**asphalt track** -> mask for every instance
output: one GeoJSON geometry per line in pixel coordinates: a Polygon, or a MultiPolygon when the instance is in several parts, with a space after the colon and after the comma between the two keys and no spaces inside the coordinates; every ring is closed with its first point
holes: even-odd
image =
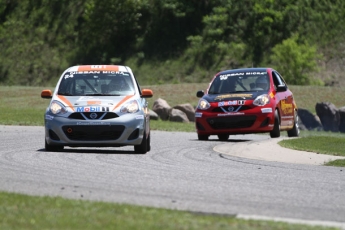
{"type": "Polygon", "coordinates": [[[265,148],[280,151],[276,144],[269,141],[269,135],[243,135],[231,136],[227,142],[220,142],[215,138],[208,141],[197,141],[195,133],[152,131],[151,138],[152,150],[146,154],[134,154],[133,147],[111,148],[66,148],[61,152],[44,152],[44,127],[0,126],[0,190],[35,195],[61,196],[66,198],[124,203],[198,212],[232,215],[242,218],[267,219],[335,226],[345,229],[345,168],[323,166],[311,164],[279,162],[240,156],[241,152],[253,155],[261,153],[265,148]]]}

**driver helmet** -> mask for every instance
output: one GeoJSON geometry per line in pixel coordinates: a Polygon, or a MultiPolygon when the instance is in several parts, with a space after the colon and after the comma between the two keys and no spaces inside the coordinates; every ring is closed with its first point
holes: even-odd
{"type": "Polygon", "coordinates": [[[262,76],[256,79],[256,87],[259,88],[266,89],[264,90],[268,89],[268,82],[266,77],[262,76]]]}

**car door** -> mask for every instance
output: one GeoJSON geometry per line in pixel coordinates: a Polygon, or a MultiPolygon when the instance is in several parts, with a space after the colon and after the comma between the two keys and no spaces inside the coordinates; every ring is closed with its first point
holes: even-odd
{"type": "Polygon", "coordinates": [[[293,96],[286,83],[280,74],[276,71],[272,71],[272,75],[274,83],[276,90],[276,96],[278,100],[278,107],[280,115],[281,123],[281,129],[291,128],[293,125],[294,116],[293,101],[293,96]],[[285,89],[283,90],[280,89],[285,89]]]}

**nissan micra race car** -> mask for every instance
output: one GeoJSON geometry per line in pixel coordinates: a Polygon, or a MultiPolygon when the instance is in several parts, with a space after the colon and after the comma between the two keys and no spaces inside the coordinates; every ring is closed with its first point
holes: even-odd
{"type": "Polygon", "coordinates": [[[132,145],[136,153],[145,153],[150,151],[150,119],[148,109],[148,103],[146,99],[153,96],[152,90],[146,89],[141,90],[131,69],[127,66],[107,65],[86,65],[82,66],[74,66],[69,68],[63,72],[59,80],[53,93],[51,90],[43,90],[40,97],[52,99],[45,113],[45,149],[48,151],[57,151],[62,150],[64,146],[77,147],[116,147],[132,145]]]}
{"type": "Polygon", "coordinates": [[[199,140],[208,140],[210,135],[217,135],[219,140],[227,140],[231,134],[269,133],[272,138],[280,137],[280,131],[287,131],[288,137],[294,137],[299,136],[297,106],[292,93],[281,75],[275,70],[271,68],[245,68],[241,69],[228,70],[217,73],[213,78],[206,91],[198,91],[197,95],[200,99],[195,112],[195,124],[199,140]]]}

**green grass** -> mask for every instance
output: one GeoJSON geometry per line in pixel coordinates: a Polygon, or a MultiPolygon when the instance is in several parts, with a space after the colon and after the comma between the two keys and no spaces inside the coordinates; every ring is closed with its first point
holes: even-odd
{"type": "Polygon", "coordinates": [[[303,137],[295,139],[288,140],[284,140],[280,142],[280,145],[287,148],[295,149],[305,151],[309,151],[322,154],[340,156],[345,156],[345,138],[343,137],[320,136],[310,136],[308,137],[303,137]]]}
{"type": "MultiPolygon", "coordinates": [[[[277,143],[283,147],[298,150],[317,153],[318,154],[322,154],[340,156],[345,156],[345,134],[340,133],[322,132],[318,132],[314,131],[312,132],[308,131],[304,131],[300,134],[301,138],[292,139],[280,141],[281,142],[277,143]]],[[[338,159],[340,160],[330,161],[324,165],[331,166],[345,167],[345,159],[338,159]]]]}
{"type": "Polygon", "coordinates": [[[281,222],[248,220],[238,219],[232,216],[204,214],[156,208],[99,202],[95,202],[79,200],[72,200],[55,197],[40,197],[0,192],[0,229],[48,229],[52,230],[57,229],[100,229],[104,230],[109,229],[123,229],[158,230],[195,229],[199,230],[220,229],[239,229],[243,230],[250,229],[264,230],[275,229],[287,230],[288,229],[312,229],[316,230],[321,229],[336,229],[316,226],[311,226],[285,223],[281,222]]]}

